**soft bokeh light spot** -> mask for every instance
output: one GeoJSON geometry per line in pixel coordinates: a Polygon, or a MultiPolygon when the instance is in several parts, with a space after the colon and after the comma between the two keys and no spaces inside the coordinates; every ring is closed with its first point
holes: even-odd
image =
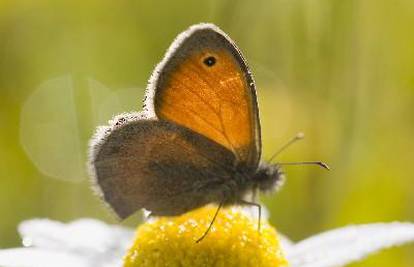
{"type": "Polygon", "coordinates": [[[80,136],[78,122],[76,114],[76,105],[74,96],[73,83],[70,76],[63,76],[48,81],[39,86],[27,99],[22,107],[20,126],[20,132],[21,144],[32,161],[41,172],[48,176],[56,178],[74,181],[83,179],[85,175],[84,168],[85,159],[83,149],[79,140],[80,136]]]}
{"type": "Polygon", "coordinates": [[[105,123],[114,115],[126,110],[132,110],[137,107],[139,100],[136,96],[138,92],[143,91],[137,88],[129,88],[113,90],[96,80],[89,77],[84,87],[79,85],[73,75],[65,75],[43,82],[26,100],[23,106],[20,121],[20,140],[25,151],[40,172],[49,177],[72,181],[81,181],[87,176],[85,167],[87,142],[83,135],[84,131],[80,127],[88,123],[89,112],[94,126],[105,123]]]}

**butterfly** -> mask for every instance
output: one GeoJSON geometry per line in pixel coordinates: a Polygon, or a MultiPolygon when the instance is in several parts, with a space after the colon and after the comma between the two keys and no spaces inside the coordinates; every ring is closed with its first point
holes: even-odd
{"type": "Polygon", "coordinates": [[[221,30],[215,25],[202,23],[192,26],[177,37],[168,50],[164,58],[156,67],[149,81],[144,102],[143,112],[117,115],[108,126],[99,128],[90,143],[90,169],[96,185],[101,196],[122,220],[140,209],[146,209],[154,216],[172,216],[179,215],[210,203],[219,204],[215,217],[221,206],[235,204],[255,205],[260,209],[260,205],[246,200],[246,195],[258,191],[273,191],[281,184],[283,177],[280,165],[261,162],[261,132],[255,83],[244,57],[234,42],[221,30]]]}

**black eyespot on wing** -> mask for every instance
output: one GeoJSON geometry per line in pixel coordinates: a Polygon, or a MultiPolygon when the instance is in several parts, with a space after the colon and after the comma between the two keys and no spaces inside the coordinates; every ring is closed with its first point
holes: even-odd
{"type": "Polygon", "coordinates": [[[208,56],[210,57],[206,57],[203,62],[206,66],[211,67],[214,65],[215,65],[216,61],[216,58],[212,56],[208,56]]]}

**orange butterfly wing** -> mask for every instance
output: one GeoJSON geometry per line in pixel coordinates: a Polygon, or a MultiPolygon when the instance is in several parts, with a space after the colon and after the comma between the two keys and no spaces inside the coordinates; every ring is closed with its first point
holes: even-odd
{"type": "Polygon", "coordinates": [[[146,99],[146,107],[149,111],[153,111],[159,119],[171,121],[184,126],[217,142],[234,153],[239,163],[254,167],[259,164],[261,149],[260,126],[255,86],[252,76],[241,53],[231,39],[215,26],[208,24],[201,24],[192,27],[180,35],[172,45],[163,61],[157,66],[151,79],[146,99]]]}

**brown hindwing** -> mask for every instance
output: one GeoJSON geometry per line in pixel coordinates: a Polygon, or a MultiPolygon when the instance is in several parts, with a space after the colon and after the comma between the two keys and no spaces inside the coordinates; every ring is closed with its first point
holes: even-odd
{"type": "Polygon", "coordinates": [[[166,121],[144,120],[138,120],[121,125],[105,136],[97,144],[91,163],[96,182],[103,196],[120,218],[125,218],[139,209],[144,208],[156,215],[177,215],[214,201],[220,201],[221,186],[227,179],[231,179],[232,168],[235,160],[234,155],[227,149],[203,136],[183,127],[166,121]]]}

